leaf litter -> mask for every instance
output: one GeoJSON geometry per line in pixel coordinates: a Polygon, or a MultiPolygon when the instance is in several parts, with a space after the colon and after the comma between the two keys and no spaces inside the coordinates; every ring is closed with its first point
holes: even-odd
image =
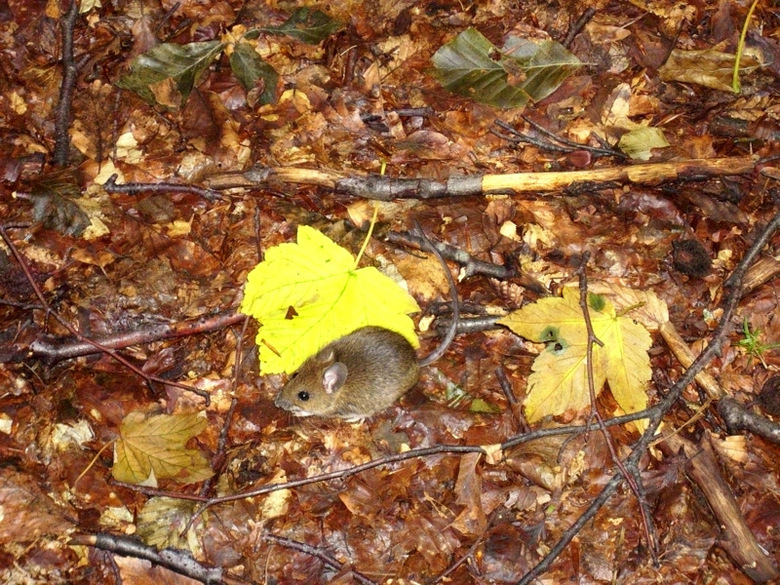
{"type": "MultiPolygon", "coordinates": [[[[57,363],[5,361],[0,368],[6,392],[0,399],[1,497],[6,516],[0,536],[0,573],[6,582],[112,581],[114,568],[84,547],[68,547],[66,537],[78,533],[140,534],[151,544],[188,549],[199,562],[246,581],[296,583],[384,579],[518,582],[609,482],[613,462],[602,434],[551,436],[482,454],[439,452],[347,474],[354,466],[426,447],[495,445],[531,430],[555,431],[581,420],[590,404],[564,399],[550,419],[527,412],[539,379],[534,361],[541,347],[504,329],[464,333],[395,408],[361,425],[294,420],[271,404],[283,376],[258,376],[251,331],[238,341],[239,329],[225,329],[128,346],[120,351],[149,373],[211,390],[211,403],[170,384],[147,382],[104,354],[57,363]],[[132,459],[121,478],[142,483],[154,476],[165,493],[195,493],[182,480],[203,480],[214,471],[208,496],[231,495],[336,471],[338,478],[215,505],[198,516],[182,538],[194,504],[154,498],[111,480],[132,459]],[[189,432],[127,432],[138,411],[172,419],[204,412],[189,432]],[[97,453],[117,438],[138,451],[133,458],[97,453]],[[150,461],[179,460],[169,480],[150,461]],[[64,428],[82,429],[84,439],[62,441],[64,428]],[[228,448],[220,449],[220,432],[227,425],[228,448]],[[447,405],[455,392],[467,400],[447,405]]],[[[771,14],[759,7],[753,18],[740,96],[728,92],[726,72],[744,16],[740,8],[712,2],[682,6],[668,2],[599,8],[568,45],[564,38],[587,6],[542,3],[434,6],[421,10],[383,2],[287,13],[255,2],[238,12],[228,3],[184,4],[167,16],[158,4],[142,2],[144,15],[162,27],[151,32],[128,7],[88,7],[76,26],[76,53],[84,58],[73,103],[73,171],[65,182],[83,193],[104,183],[110,168],[125,182],[205,182],[227,175],[235,180],[252,164],[355,175],[379,174],[384,161],[391,176],[443,180],[456,176],[610,167],[622,162],[544,148],[517,108],[492,109],[470,89],[455,97],[431,75],[432,57],[463,31],[478,31],[504,91],[517,92],[530,73],[510,60],[515,48],[554,42],[544,55],[562,55],[552,93],[527,100],[524,115],[556,135],[591,146],[619,147],[649,161],[773,154],[778,111],[772,53],[777,50],[771,14]],[[123,49],[132,37],[157,67],[191,56],[194,60],[161,76],[139,79],[123,49]],[[489,131],[498,118],[532,140],[510,144],[489,131]],[[111,85],[128,74],[138,94],[111,85]],[[246,30],[235,54],[224,50],[246,30]]],[[[41,192],[40,153],[50,153],[58,91],[58,15],[11,3],[0,24],[11,49],[3,53],[2,208],[7,231],[48,303],[88,338],[196,319],[237,307],[248,273],[277,247],[294,242],[299,225],[311,225],[354,255],[361,236],[340,224],[354,202],[327,188],[274,180],[246,191],[235,188],[213,203],[190,193],[139,193],[100,194],[92,208],[54,183],[41,192]],[[104,224],[93,239],[78,237],[95,217],[104,224]]],[[[425,230],[475,259],[523,271],[507,280],[475,275],[467,261],[458,291],[469,311],[484,318],[563,299],[581,253],[590,252],[590,290],[614,306],[597,325],[608,351],[635,346],[644,368],[622,368],[642,380],[645,400],[655,404],[685,369],[665,344],[672,335],[693,346],[716,327],[724,281],[773,210],[771,195],[754,175],[652,185],[572,185],[562,192],[459,198],[387,204],[363,265],[414,265],[415,256],[383,239],[419,218],[425,230]],[[686,274],[674,258],[675,242],[697,241],[711,260],[708,270],[686,274]]],[[[628,490],[616,492],[543,575],[548,581],[610,581],[621,573],[637,583],[692,581],[704,574],[735,582],[749,582],[719,544],[721,524],[687,478],[684,455],[651,449],[642,466],[642,478],[660,544],[658,565],[649,556],[635,499],[628,490]]],[[[715,409],[691,386],[664,420],[696,441],[711,440],[752,535],[778,559],[777,446],[753,435],[730,435],[715,409]]],[[[735,399],[750,404],[780,367],[776,276],[770,276],[739,304],[738,325],[707,372],[735,399]]],[[[67,341],[68,333],[40,304],[7,246],[1,252],[3,356],[23,356],[35,339],[67,341]]],[[[621,457],[638,437],[630,426],[613,426],[609,434],[621,457]]],[[[622,406],[611,381],[595,405],[607,417],[622,406]]],[[[148,569],[115,557],[124,582],[137,582],[148,569]]],[[[777,257],[775,237],[764,260],[777,257]]],[[[404,272],[415,292],[415,270],[404,272]]],[[[770,162],[764,177],[778,177],[770,162]]]]}

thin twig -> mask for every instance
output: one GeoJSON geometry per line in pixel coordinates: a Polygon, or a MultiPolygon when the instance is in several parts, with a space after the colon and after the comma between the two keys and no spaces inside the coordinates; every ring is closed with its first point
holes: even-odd
{"type": "Polygon", "coordinates": [[[224,420],[217,444],[217,449],[212,459],[211,468],[215,471],[215,475],[205,481],[199,491],[201,495],[205,495],[209,493],[212,485],[218,476],[224,464],[228,441],[229,430],[232,424],[233,417],[238,404],[237,391],[237,387],[240,381],[242,364],[242,343],[249,324],[249,319],[245,318],[240,332],[236,336],[235,360],[234,364],[232,386],[232,395],[230,407],[225,415],[224,420]]]}
{"type": "Polygon", "coordinates": [[[63,360],[102,352],[100,348],[119,349],[160,340],[181,337],[218,330],[244,321],[246,316],[233,310],[229,310],[217,314],[204,316],[197,319],[172,323],[155,324],[131,331],[114,333],[85,341],[77,338],[55,339],[39,339],[32,342],[24,351],[27,357],[38,358],[50,364],[63,360]]]}
{"type": "Polygon", "coordinates": [[[218,585],[223,583],[223,570],[219,568],[212,568],[206,567],[196,561],[189,551],[168,548],[161,550],[145,544],[139,540],[126,536],[117,536],[106,533],[99,533],[88,535],[76,535],[69,542],[74,545],[83,545],[90,546],[117,554],[146,560],[207,585],[218,585]]]}
{"type": "MultiPolygon", "coordinates": [[[[274,484],[268,484],[250,491],[214,498],[207,498],[199,495],[185,494],[115,481],[111,484],[151,496],[173,498],[204,503],[204,507],[195,512],[194,516],[200,515],[209,506],[262,495],[280,490],[289,489],[331,480],[342,480],[367,470],[395,463],[422,457],[446,454],[485,453],[483,446],[470,446],[447,444],[437,445],[439,446],[414,449],[402,453],[373,460],[359,466],[333,472],[329,472],[303,479],[274,484]]],[[[599,429],[596,424],[589,424],[541,429],[514,436],[497,446],[499,450],[504,451],[525,443],[549,437],[587,432],[599,429]]],[[[649,417],[655,409],[614,417],[604,421],[605,426],[621,425],[649,417]]]]}
{"type": "MultiPolygon", "coordinates": [[[[267,533],[262,536],[263,540],[282,546],[289,549],[299,551],[314,557],[320,560],[333,570],[339,571],[344,568],[343,564],[339,562],[327,553],[316,547],[307,544],[271,534],[267,533]]],[[[355,580],[364,585],[376,585],[374,582],[352,568],[351,573],[355,580]]]]}
{"type": "Polygon", "coordinates": [[[596,393],[593,364],[593,344],[603,347],[604,343],[598,339],[595,333],[590,315],[587,298],[588,296],[586,268],[591,252],[585,252],[576,272],[579,278],[579,303],[582,310],[587,331],[586,357],[588,386],[591,406],[591,417],[595,418],[602,434],[613,462],[620,471],[636,498],[640,509],[646,540],[654,562],[657,562],[657,541],[654,528],[645,497],[639,474],[635,475],[629,472],[620,459],[612,439],[596,406],[596,393]]]}
{"type": "Polygon", "coordinates": [[[117,174],[112,174],[104,184],[103,187],[107,193],[116,193],[136,195],[143,193],[154,193],[169,194],[173,192],[188,193],[194,194],[212,202],[225,199],[221,194],[213,190],[193,185],[163,182],[164,183],[141,183],[135,182],[120,184],[116,184],[117,174]]]}
{"type": "Polygon", "coordinates": [[[597,9],[592,7],[587,7],[584,11],[571,27],[565,38],[561,43],[564,47],[569,48],[576,37],[592,18],[597,13],[597,9]]]}
{"type": "MultiPolygon", "coordinates": [[[[469,254],[456,247],[440,242],[434,242],[433,246],[440,252],[443,257],[460,265],[463,269],[466,277],[481,275],[503,280],[513,275],[512,271],[504,266],[475,259],[469,254]]],[[[396,244],[407,246],[412,244],[424,250],[427,245],[422,237],[409,232],[388,232],[386,241],[396,244]]]]}

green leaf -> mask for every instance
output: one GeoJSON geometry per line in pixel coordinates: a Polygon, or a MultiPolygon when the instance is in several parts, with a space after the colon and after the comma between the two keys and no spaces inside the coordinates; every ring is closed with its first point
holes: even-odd
{"type": "Polygon", "coordinates": [[[522,86],[534,102],[538,102],[554,92],[571,73],[583,64],[574,55],[570,53],[560,44],[552,40],[538,41],[532,41],[516,37],[510,37],[504,47],[505,58],[501,61],[505,67],[514,66],[519,66],[525,76],[522,86]]]}
{"type": "Polygon", "coordinates": [[[80,237],[89,226],[91,222],[88,216],[74,200],[81,195],[78,185],[65,173],[53,173],[37,180],[30,193],[30,198],[33,203],[33,219],[48,229],[53,229],[70,236],[80,237]]]}
{"type": "Polygon", "coordinates": [[[388,328],[404,336],[416,347],[418,343],[413,323],[407,314],[420,310],[411,296],[390,279],[372,267],[357,269],[352,254],[309,226],[299,226],[296,243],[286,243],[267,250],[264,261],[257,265],[248,275],[240,311],[257,319],[261,325],[257,337],[263,374],[295,371],[305,360],[328,343],[363,326],[373,325],[388,328]]]}
{"type": "Polygon", "coordinates": [[[433,74],[447,90],[469,97],[479,102],[504,108],[522,107],[530,101],[539,101],[557,89],[574,67],[582,64],[559,44],[552,41],[537,42],[511,37],[503,54],[486,38],[474,28],[469,28],[439,49],[433,56],[433,74]]]}
{"type": "Polygon", "coordinates": [[[162,44],[136,57],[130,65],[130,71],[117,81],[118,87],[135,92],[146,101],[152,104],[156,103],[173,108],[179,107],[186,101],[194,87],[199,81],[206,70],[225,47],[221,41],[192,42],[185,45],[170,43],[162,44]]]}
{"type": "Polygon", "coordinates": [[[260,30],[274,34],[290,36],[308,44],[317,44],[342,27],[341,23],[332,19],[324,13],[318,10],[313,11],[304,7],[295,10],[285,23],[277,27],[265,27],[260,30]]]}
{"type": "Polygon", "coordinates": [[[247,91],[254,88],[258,79],[263,79],[264,88],[260,98],[260,104],[269,104],[274,102],[276,94],[276,88],[279,77],[278,73],[268,64],[263,60],[249,43],[239,42],[235,46],[230,58],[230,65],[234,74],[247,91]]]}

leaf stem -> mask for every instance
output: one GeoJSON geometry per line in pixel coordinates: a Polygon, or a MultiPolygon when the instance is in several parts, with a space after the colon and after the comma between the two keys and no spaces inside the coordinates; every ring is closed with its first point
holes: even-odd
{"type": "Polygon", "coordinates": [[[732,82],[732,89],[735,94],[739,94],[741,87],[739,77],[739,67],[744,48],[745,40],[749,23],[758,1],[759,0],[753,0],[745,19],[737,47],[737,52],[735,58],[732,82]]]}

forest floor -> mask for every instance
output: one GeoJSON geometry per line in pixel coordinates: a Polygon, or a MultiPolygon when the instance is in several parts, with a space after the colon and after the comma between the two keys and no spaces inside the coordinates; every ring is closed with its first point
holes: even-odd
{"type": "MultiPolygon", "coordinates": [[[[0,270],[0,581],[7,583],[526,583],[745,583],[777,581],[780,548],[780,236],[775,235],[780,205],[780,19],[769,3],[758,3],[740,40],[748,3],[726,0],[685,3],[661,0],[322,3],[222,0],[81,1],[78,13],[65,2],[0,0],[0,270]],[[273,404],[288,375],[260,372],[278,350],[239,309],[249,272],[311,226],[357,257],[375,213],[377,220],[359,266],[375,266],[407,289],[420,305],[421,356],[432,351],[451,316],[451,300],[442,269],[416,234],[415,222],[441,249],[458,281],[459,333],[442,358],[421,370],[419,382],[394,405],[360,421],[294,416],[273,404]],[[569,369],[570,341],[556,315],[539,321],[549,335],[523,337],[495,320],[564,296],[564,290],[588,291],[594,331],[605,337],[604,322],[621,332],[569,369]],[[696,382],[683,378],[692,360],[712,342],[696,382]],[[738,92],[731,89],[734,53],[743,48],[738,92]],[[517,57],[530,47],[547,47],[533,67],[517,57]],[[441,70],[447,58],[474,60],[473,69],[441,70]],[[649,407],[641,421],[612,422],[612,418],[649,407]],[[536,398],[546,384],[560,391],[536,398]]],[[[284,297],[281,317],[294,323],[304,308],[284,297]]],[[[315,352],[319,338],[310,337],[297,350],[315,352]]]]}

